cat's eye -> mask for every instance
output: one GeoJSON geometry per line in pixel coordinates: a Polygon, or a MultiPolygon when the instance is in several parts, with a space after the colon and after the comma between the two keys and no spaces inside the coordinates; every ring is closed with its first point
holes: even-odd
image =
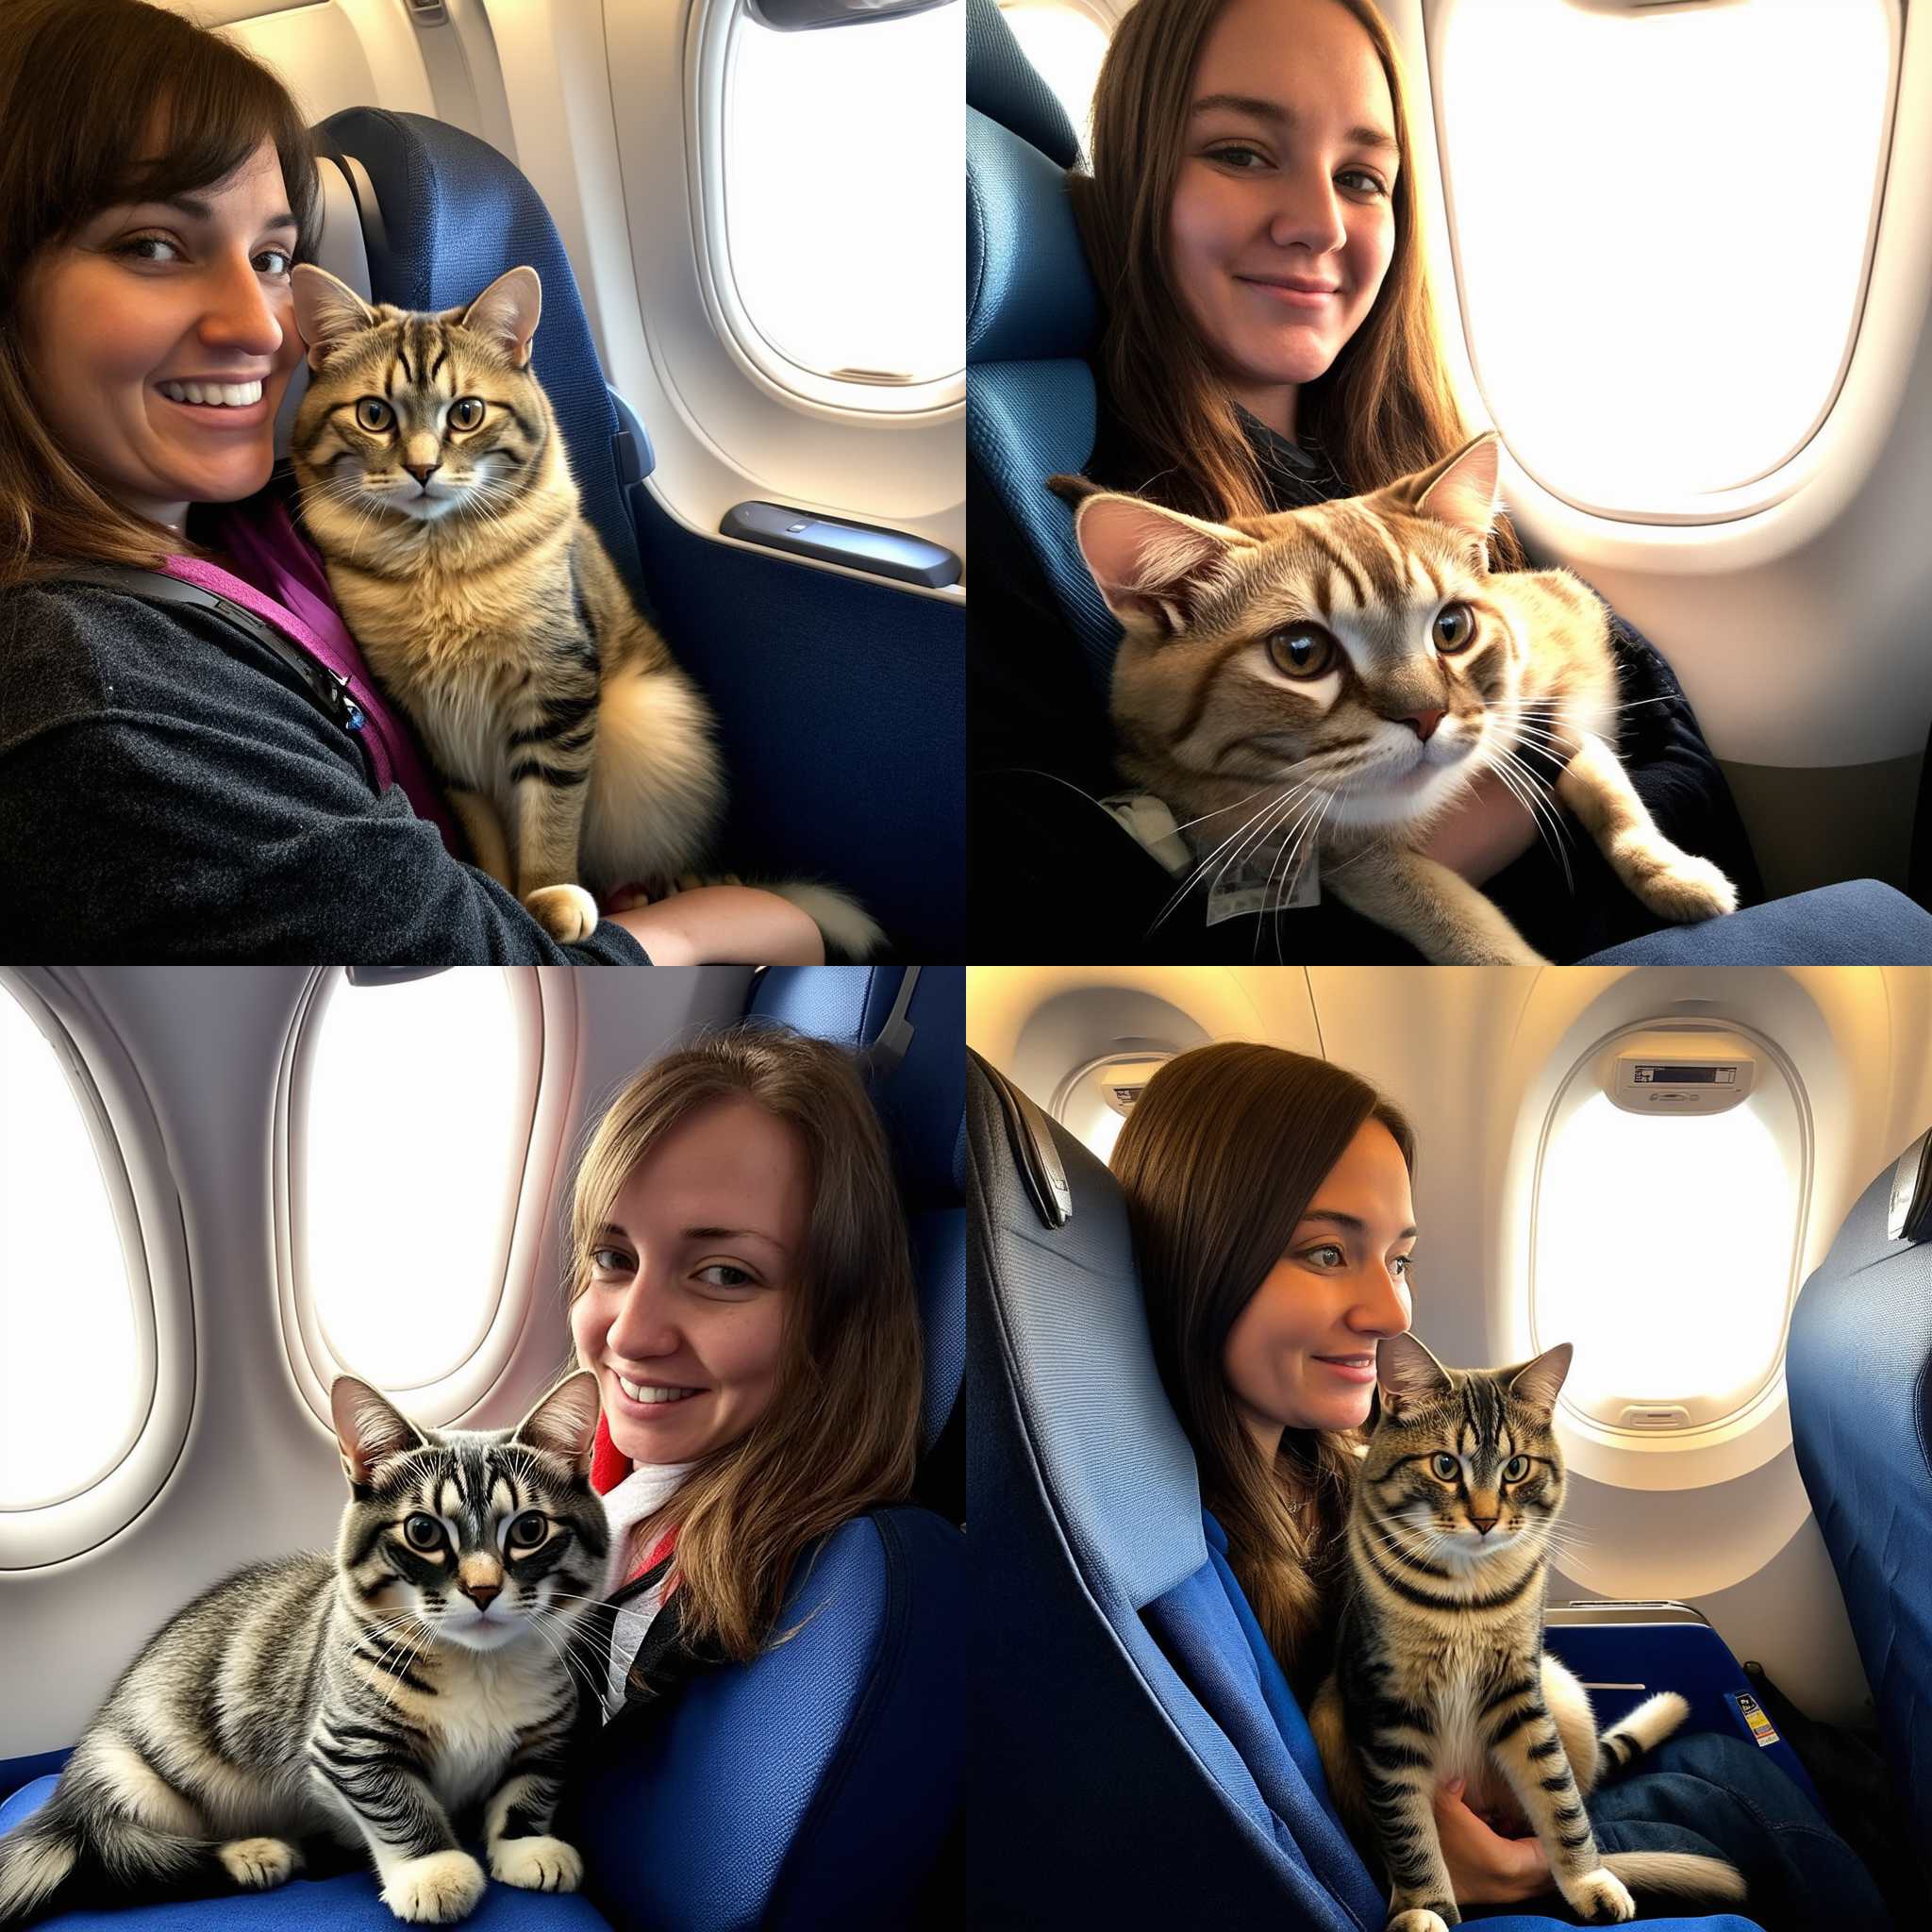
{"type": "Polygon", "coordinates": [[[449,422],[453,427],[462,430],[474,429],[483,421],[486,408],[480,399],[474,397],[461,397],[452,404],[449,415],[449,422]]]}
{"type": "Polygon", "coordinates": [[[375,397],[363,397],[356,404],[356,418],[359,427],[371,432],[379,432],[390,426],[393,420],[393,412],[386,402],[375,397]]]}
{"type": "Polygon", "coordinates": [[[1474,613],[1465,604],[1452,603],[1444,607],[1435,619],[1433,630],[1434,642],[1439,651],[1452,654],[1464,648],[1473,641],[1475,630],[1474,613]]]}
{"type": "Polygon", "coordinates": [[[527,1510],[519,1515],[511,1522],[508,1534],[508,1546],[513,1550],[529,1551],[543,1541],[548,1532],[547,1519],[539,1511],[527,1510]]]}
{"type": "Polygon", "coordinates": [[[1329,669],[1334,661],[1338,646],[1332,635],[1318,625],[1303,623],[1281,627],[1267,637],[1266,645],[1273,662],[1290,677],[1307,679],[1318,677],[1329,669]]]}
{"type": "Polygon", "coordinates": [[[1514,1482],[1523,1480],[1529,1473],[1530,1459],[1524,1456],[1518,1455],[1512,1457],[1505,1465],[1502,1473],[1504,1481],[1514,1482]]]}
{"type": "Polygon", "coordinates": [[[1444,1481],[1454,1480],[1459,1474],[1459,1463],[1454,1456],[1439,1453],[1431,1458],[1432,1473],[1444,1481]]]}
{"type": "Polygon", "coordinates": [[[441,1524],[435,1517],[424,1512],[415,1512],[407,1519],[404,1525],[404,1536],[409,1546],[417,1551],[426,1553],[440,1548],[444,1541],[441,1524]]]}

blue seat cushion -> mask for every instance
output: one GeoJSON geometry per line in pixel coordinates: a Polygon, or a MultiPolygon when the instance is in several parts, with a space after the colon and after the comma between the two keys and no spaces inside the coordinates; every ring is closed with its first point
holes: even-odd
{"type": "MultiPolygon", "coordinates": [[[[73,1910],[41,1922],[49,1932],[392,1932],[400,1922],[381,1901],[373,1871],[318,1880],[297,1877],[272,1890],[99,1910],[73,1910]]],[[[585,1896],[526,1891],[491,1881],[477,1910],[462,1923],[475,1932],[610,1932],[610,1924],[585,1896]]],[[[57,1778],[45,1775],[21,1787],[0,1806],[0,1835],[21,1824],[52,1794],[57,1778]]]]}
{"type": "Polygon", "coordinates": [[[1579,963],[1659,965],[1847,964],[1932,964],[1932,915],[1892,888],[1875,880],[1862,878],[1747,907],[1734,914],[1695,924],[1669,926],[1596,953],[1579,963]]]}

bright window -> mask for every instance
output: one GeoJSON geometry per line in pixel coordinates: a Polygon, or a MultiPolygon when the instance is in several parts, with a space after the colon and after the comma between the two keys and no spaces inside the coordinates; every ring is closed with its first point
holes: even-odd
{"type": "Polygon", "coordinates": [[[1776,1066],[1760,1059],[1757,1086],[1744,1103],[1715,1116],[1657,1117],[1623,1111],[1595,1085],[1588,1066],[1574,1075],[1542,1154],[1537,1186],[1532,1286],[1534,1332],[1539,1350],[1568,1340],[1576,1349],[1563,1399],[1612,1429],[1647,1426],[1633,1411],[1682,1409],[1678,1428],[1697,1428],[1737,1412],[1761,1391],[1778,1368],[1792,1293],[1803,1191],[1796,1109],[1776,1066]]]}
{"type": "Polygon", "coordinates": [[[330,1361],[316,1364],[325,1383],[340,1367],[392,1392],[419,1389],[455,1372],[472,1357],[490,1327],[503,1294],[511,1232],[532,1135],[541,1037],[533,989],[497,968],[459,968],[414,980],[359,985],[337,977],[328,988],[307,1059],[306,1106],[292,1152],[301,1168],[292,1218],[297,1280],[330,1361]]]}
{"type": "Polygon", "coordinates": [[[774,379],[823,398],[822,383],[846,407],[891,408],[906,390],[959,379],[964,363],[964,203],[958,173],[964,140],[964,5],[954,1],[920,13],[809,31],[775,32],[741,11],[733,24],[723,113],[724,233],[729,280],[750,337],[742,345],[774,379]]]}
{"type": "Polygon", "coordinates": [[[1091,157],[1091,121],[1093,93],[1108,44],[1108,32],[1094,16],[1066,0],[1002,0],[1001,11],[1031,65],[1062,105],[1079,141],[1083,158],[1091,157]]]}
{"type": "Polygon", "coordinates": [[[1459,284],[1474,364],[1491,414],[1524,468],[1569,501],[1608,512],[1689,514],[1774,472],[1807,441],[1835,396],[1857,326],[1883,174],[1899,25],[1897,0],[1773,0],[1688,8],[1579,6],[1565,0],[1460,0],[1441,8],[1432,57],[1459,284]]]}
{"type": "Polygon", "coordinates": [[[125,1192],[125,1174],[106,1174],[90,1121],[94,1106],[84,1074],[68,1072],[64,1036],[59,1049],[10,991],[0,988],[0,1511],[42,1507],[89,1489],[120,1461],[139,1432],[155,1390],[146,1271],[130,1260],[117,1202],[125,1192]]]}

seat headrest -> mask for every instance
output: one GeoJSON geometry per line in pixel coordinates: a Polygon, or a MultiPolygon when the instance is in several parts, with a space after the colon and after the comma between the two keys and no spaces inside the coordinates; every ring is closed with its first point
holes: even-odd
{"type": "Polygon", "coordinates": [[[371,299],[415,310],[441,310],[465,306],[508,268],[528,264],[541,278],[542,305],[531,362],[556,414],[584,507],[634,597],[643,602],[638,539],[623,490],[639,473],[637,455],[623,428],[602,370],[568,257],[543,202],[515,165],[482,140],[426,116],[356,107],[329,116],[313,129],[318,154],[337,163],[357,197],[371,299]]]}
{"type": "MultiPolygon", "coordinates": [[[[317,206],[319,225],[310,259],[367,299],[371,299],[370,269],[358,208],[358,196],[340,161],[324,156],[317,156],[317,206]]],[[[308,383],[309,372],[306,355],[296,365],[275,420],[275,457],[278,463],[287,458],[293,420],[308,383]]]]}
{"type": "Polygon", "coordinates": [[[967,104],[1017,134],[1062,168],[1072,167],[1078,158],[1078,141],[1062,105],[1029,63],[994,0],[969,0],[967,18],[966,81],[967,104]]]}
{"type": "Polygon", "coordinates": [[[1013,1138],[1025,1115],[1000,1093],[1005,1077],[971,1055],[967,1113],[976,1215],[983,1218],[974,1248],[988,1257],[987,1286],[998,1311],[1001,1350],[1029,1453],[1057,1519],[1073,1545],[1084,1582],[1112,1615],[1133,1615],[1204,1567],[1207,1556],[1195,1460],[1159,1379],[1150,1341],[1124,1198],[1112,1175],[1058,1123],[1046,1123],[1071,1206],[1058,1226],[1046,1226],[1023,1166],[1038,1158],[1013,1138]]]}

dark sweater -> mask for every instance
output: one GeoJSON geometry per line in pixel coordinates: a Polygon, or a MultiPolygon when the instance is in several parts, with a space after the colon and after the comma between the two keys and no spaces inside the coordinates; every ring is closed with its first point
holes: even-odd
{"type": "Polygon", "coordinates": [[[434,825],[415,817],[399,788],[377,793],[357,739],[321,712],[273,652],[220,613],[78,585],[18,588],[0,595],[0,956],[12,962],[230,961],[320,963],[649,963],[638,942],[608,920],[581,945],[558,946],[508,890],[447,853],[434,825]]]}
{"type": "MultiPolygon", "coordinates": [[[[1118,959],[1413,964],[1423,957],[1407,942],[1331,900],[1266,919],[1252,914],[1206,924],[1207,881],[1162,918],[1177,882],[1093,801],[1120,789],[1105,705],[1039,562],[977,465],[969,463],[968,500],[975,551],[969,613],[971,921],[977,960],[1041,962],[1118,959]]],[[[1624,710],[1618,749],[1635,788],[1668,838],[1723,867],[1747,905],[1761,896],[1761,882],[1732,797],[1677,680],[1654,647],[1613,612],[1610,625],[1624,710]]],[[[1570,962],[1663,924],[1625,889],[1581,827],[1566,817],[1568,867],[1542,839],[1482,885],[1531,944],[1554,960],[1570,962]]],[[[1298,508],[1350,493],[1326,461],[1247,417],[1245,425],[1274,509],[1298,508]]],[[[1101,391],[1090,477],[1109,487],[1145,494],[1154,466],[1137,447],[1101,391]]]]}

